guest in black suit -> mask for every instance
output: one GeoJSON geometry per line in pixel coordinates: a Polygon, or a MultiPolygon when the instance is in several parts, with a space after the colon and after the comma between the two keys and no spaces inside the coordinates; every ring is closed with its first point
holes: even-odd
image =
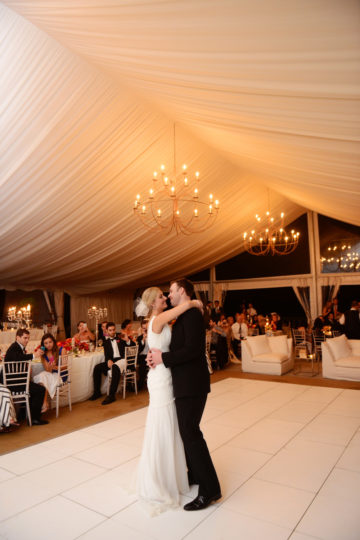
{"type": "Polygon", "coordinates": [[[137,387],[139,391],[143,388],[147,378],[148,368],[146,361],[146,358],[148,351],[147,332],[148,320],[144,319],[141,324],[141,334],[137,337],[138,353],[139,378],[137,387]]]}
{"type": "MultiPolygon", "coordinates": [[[[5,356],[4,362],[20,362],[26,360],[31,360],[36,357],[39,357],[43,355],[43,351],[40,349],[33,354],[26,354],[26,345],[28,344],[30,337],[30,332],[25,329],[18,329],[16,333],[16,340],[8,349],[5,356]]],[[[41,411],[44,399],[45,389],[42,385],[30,381],[29,391],[30,393],[30,409],[33,425],[42,425],[50,423],[46,420],[41,419],[41,411]]],[[[11,391],[11,382],[8,381],[7,385],[11,391]]]]}
{"type": "Polygon", "coordinates": [[[339,322],[340,324],[344,325],[345,336],[346,335],[348,339],[360,339],[360,323],[359,302],[356,300],[352,301],[350,310],[345,311],[345,313],[340,317],[339,322]]]}
{"type": "Polygon", "coordinates": [[[218,322],[220,320],[220,316],[224,314],[223,308],[220,306],[220,302],[217,300],[214,301],[214,306],[212,310],[211,317],[214,321],[218,322]]]}
{"type": "Polygon", "coordinates": [[[125,357],[125,346],[136,345],[131,339],[127,342],[117,336],[116,335],[116,328],[114,322],[108,322],[106,326],[108,336],[103,343],[105,360],[94,367],[93,375],[94,389],[93,395],[90,398],[91,402],[101,397],[101,393],[100,389],[101,385],[101,378],[102,374],[106,376],[108,374],[108,370],[111,369],[112,374],[109,394],[102,402],[103,406],[109,404],[116,400],[115,394],[119,384],[121,372],[118,363],[120,359],[125,357]]]}
{"type": "MultiPolygon", "coordinates": [[[[184,510],[199,510],[207,507],[212,502],[221,498],[220,484],[205,441],[199,426],[210,389],[210,379],[205,352],[205,332],[202,315],[198,309],[192,308],[179,316],[173,326],[170,352],[163,353],[155,348],[148,354],[148,364],[152,368],[161,363],[171,369],[176,407],[180,432],[184,446],[188,468],[189,484],[199,484],[199,492],[197,497],[191,502],[184,506],[184,510]]],[[[169,297],[173,307],[189,301],[194,291],[192,283],[185,279],[178,279],[171,283],[169,297]]]]}

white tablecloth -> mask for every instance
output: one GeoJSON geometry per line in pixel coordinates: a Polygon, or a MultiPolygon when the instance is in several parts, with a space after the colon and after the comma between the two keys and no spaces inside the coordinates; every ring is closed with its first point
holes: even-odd
{"type": "Polygon", "coordinates": [[[74,403],[86,400],[93,394],[93,372],[95,365],[104,361],[104,353],[99,351],[93,353],[89,353],[71,358],[71,389],[72,403],[74,403]]]}
{"type": "MultiPolygon", "coordinates": [[[[9,330],[3,331],[0,332],[0,344],[10,344],[14,342],[15,341],[16,331],[14,328],[13,330],[9,330]]],[[[35,341],[40,341],[44,333],[42,329],[36,328],[32,328],[34,329],[30,329],[30,340],[35,341]]]]}

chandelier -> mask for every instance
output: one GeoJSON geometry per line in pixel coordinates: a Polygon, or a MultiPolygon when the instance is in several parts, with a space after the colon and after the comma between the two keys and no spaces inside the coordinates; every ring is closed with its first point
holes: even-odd
{"type": "Polygon", "coordinates": [[[199,180],[200,174],[197,170],[193,175],[189,172],[186,164],[182,165],[181,173],[177,173],[176,166],[175,126],[174,124],[173,171],[167,174],[165,165],[160,165],[160,171],[153,171],[152,184],[145,198],[137,193],[133,208],[134,213],[148,229],[162,231],[169,233],[173,231],[187,235],[204,231],[214,224],[219,210],[219,201],[210,193],[207,201],[200,200],[199,180]]]}
{"type": "Polygon", "coordinates": [[[336,267],[333,270],[348,272],[355,271],[359,271],[360,267],[360,257],[358,247],[352,246],[349,240],[339,240],[330,242],[327,248],[326,256],[322,256],[320,260],[323,265],[325,264],[336,267]]]}
{"type": "Polygon", "coordinates": [[[243,235],[245,250],[254,255],[286,255],[292,253],[298,245],[300,233],[293,229],[288,233],[283,225],[284,219],[283,211],[280,216],[281,221],[279,226],[275,225],[274,217],[271,216],[268,210],[264,222],[259,214],[255,215],[256,223],[255,228],[249,232],[245,232],[243,235]]]}

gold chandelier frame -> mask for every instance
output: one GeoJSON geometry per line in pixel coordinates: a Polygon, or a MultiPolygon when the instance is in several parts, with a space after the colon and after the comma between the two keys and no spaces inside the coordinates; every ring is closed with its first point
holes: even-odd
{"type": "Polygon", "coordinates": [[[255,216],[257,223],[255,228],[250,231],[250,233],[246,232],[243,235],[245,249],[251,254],[256,256],[275,255],[287,255],[291,253],[297,248],[300,234],[293,229],[288,233],[284,226],[284,220],[285,214],[282,212],[280,216],[280,226],[276,225],[274,217],[270,216],[270,211],[266,211],[266,226],[261,228],[262,220],[261,216],[257,214],[255,216]]]}

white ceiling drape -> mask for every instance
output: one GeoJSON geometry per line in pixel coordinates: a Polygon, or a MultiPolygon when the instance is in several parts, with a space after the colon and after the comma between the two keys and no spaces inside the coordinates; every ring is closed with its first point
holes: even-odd
{"type": "Polygon", "coordinates": [[[309,0],[299,3],[282,0],[176,0],[172,2],[147,0],[139,4],[128,0],[72,0],[6,0],[0,7],[1,42],[0,69],[0,166],[1,174],[0,287],[36,287],[65,290],[82,294],[161,281],[178,274],[190,274],[241,251],[241,233],[251,225],[255,212],[267,210],[266,188],[271,188],[271,207],[274,212],[285,211],[288,223],[308,208],[360,226],[359,149],[360,7],[356,0],[309,0]],[[201,171],[203,193],[214,192],[220,200],[222,209],[215,227],[205,234],[189,237],[160,236],[145,231],[132,215],[133,196],[149,187],[152,172],[163,162],[172,163],[172,125],[177,121],[177,154],[180,160],[201,171]]]}

